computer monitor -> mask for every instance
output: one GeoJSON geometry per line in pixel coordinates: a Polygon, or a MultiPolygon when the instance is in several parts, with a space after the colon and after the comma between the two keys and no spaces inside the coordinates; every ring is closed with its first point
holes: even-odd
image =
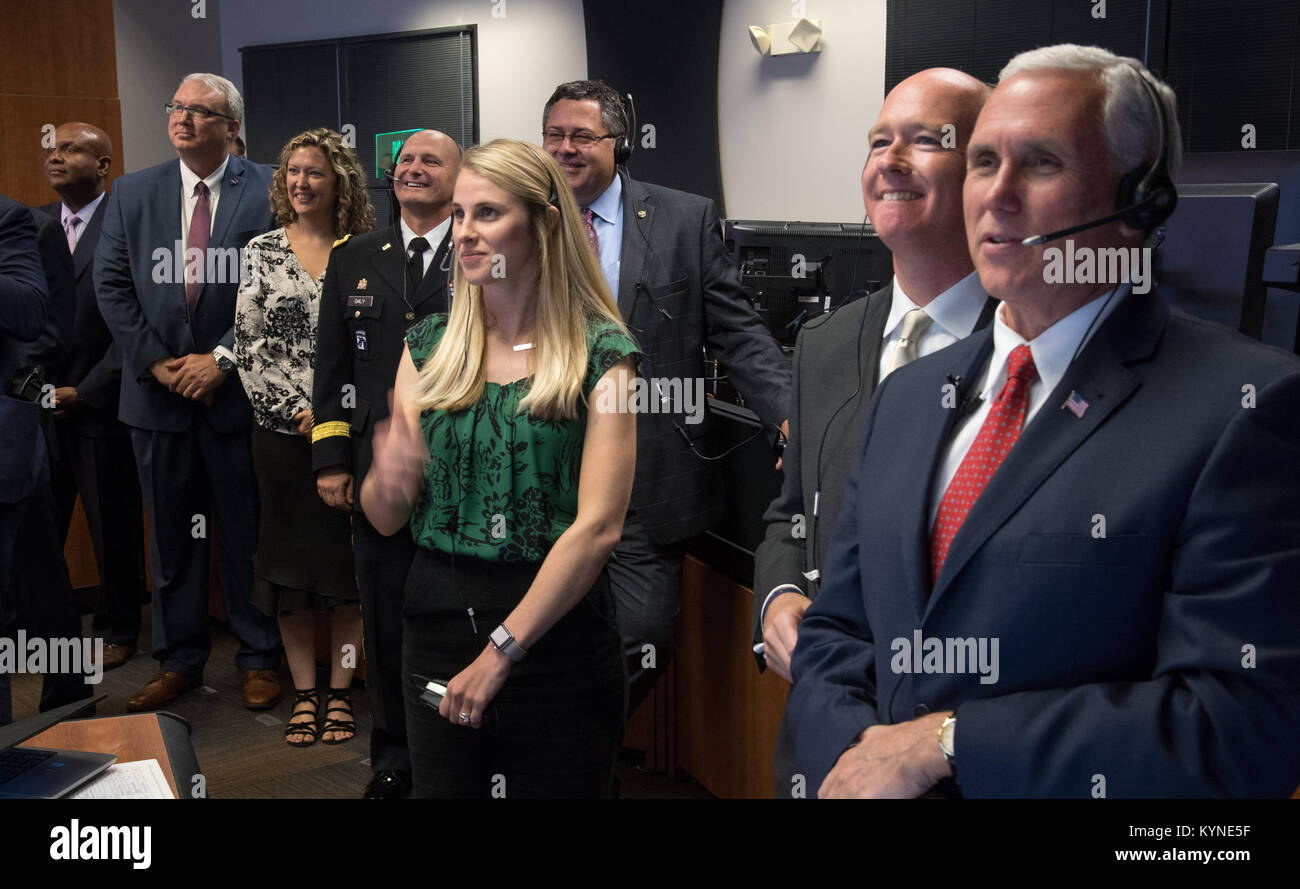
{"type": "Polygon", "coordinates": [[[792,345],[803,322],[884,285],[892,275],[892,256],[869,224],[729,220],[724,223],[724,240],[740,273],[742,285],[774,337],[783,345],[792,345]]]}
{"type": "Polygon", "coordinates": [[[1262,283],[1264,256],[1273,241],[1280,190],[1274,183],[1235,183],[1227,184],[1179,184],[1177,209],[1166,224],[1165,237],[1154,254],[1155,280],[1172,306],[1192,315],[1229,326],[1259,340],[1264,329],[1267,286],[1262,283]]]}

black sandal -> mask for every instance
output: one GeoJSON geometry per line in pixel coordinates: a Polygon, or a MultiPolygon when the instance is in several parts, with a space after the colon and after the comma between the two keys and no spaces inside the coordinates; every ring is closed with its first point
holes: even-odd
{"type": "Polygon", "coordinates": [[[295,698],[289,724],[285,728],[285,740],[291,747],[304,747],[313,745],[318,738],[318,727],[316,717],[320,703],[318,689],[314,687],[306,690],[295,689],[295,698]],[[292,718],[310,712],[314,718],[308,721],[294,722],[292,718]],[[303,735],[308,736],[306,740],[294,740],[290,737],[294,735],[303,735]],[[310,704],[311,710],[299,709],[299,704],[310,704]]]}
{"type": "Polygon", "coordinates": [[[322,743],[329,745],[341,744],[351,740],[355,735],[355,723],[353,719],[338,719],[330,718],[330,714],[334,712],[344,713],[349,717],[353,716],[349,688],[330,688],[328,697],[324,723],[321,728],[322,735],[331,731],[342,732],[350,732],[347,737],[331,739],[322,737],[322,743]],[[335,701],[341,701],[344,706],[334,706],[335,701]]]}

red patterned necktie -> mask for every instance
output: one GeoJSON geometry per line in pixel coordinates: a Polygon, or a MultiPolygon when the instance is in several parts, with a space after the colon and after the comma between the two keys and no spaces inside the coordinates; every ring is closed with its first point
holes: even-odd
{"type": "Polygon", "coordinates": [[[582,216],[588,237],[597,258],[599,260],[600,255],[598,238],[592,220],[593,214],[590,208],[582,208],[582,216]]]}
{"type": "Polygon", "coordinates": [[[931,586],[936,583],[954,537],[974,504],[1018,438],[1026,415],[1029,389],[1037,374],[1030,347],[1024,343],[1014,349],[1008,358],[1006,383],[992,404],[990,411],[942,498],[931,536],[931,586]]]}
{"type": "Polygon", "coordinates": [[[191,219],[187,240],[185,280],[187,307],[192,319],[205,271],[204,266],[210,239],[211,223],[211,215],[208,186],[201,180],[196,186],[197,199],[191,219]],[[195,249],[199,250],[199,258],[191,262],[191,251],[195,249]]]}

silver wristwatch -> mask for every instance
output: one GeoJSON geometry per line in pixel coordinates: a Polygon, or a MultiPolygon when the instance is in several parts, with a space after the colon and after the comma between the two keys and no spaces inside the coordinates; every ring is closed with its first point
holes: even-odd
{"type": "Polygon", "coordinates": [[[494,648],[516,663],[522,660],[528,652],[519,645],[504,623],[499,625],[490,635],[490,640],[494,648]]]}

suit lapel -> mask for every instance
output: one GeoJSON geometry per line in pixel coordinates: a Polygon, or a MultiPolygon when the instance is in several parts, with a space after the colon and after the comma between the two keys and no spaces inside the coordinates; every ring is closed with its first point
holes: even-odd
{"type": "Polygon", "coordinates": [[[630,324],[633,320],[629,314],[635,306],[637,283],[643,280],[644,269],[647,258],[647,247],[650,243],[656,207],[651,198],[649,191],[624,173],[620,173],[623,177],[623,228],[620,261],[619,286],[617,296],[618,307],[625,320],[630,324]]]}
{"type": "Polygon", "coordinates": [[[1105,322],[1042,405],[977,500],[955,536],[926,611],[927,616],[969,559],[1025,502],[1054,471],[1140,386],[1140,378],[1125,365],[1148,357],[1154,352],[1168,317],[1168,309],[1159,296],[1143,297],[1130,294],[1105,322]],[[1063,408],[1072,391],[1089,403],[1082,418],[1063,408]]]}
{"type": "Polygon", "coordinates": [[[74,276],[79,280],[90,266],[93,258],[104,213],[107,205],[108,196],[107,193],[87,223],[77,242],[76,248],[73,254],[74,276]]]}
{"type": "Polygon", "coordinates": [[[923,399],[930,399],[930,404],[916,412],[921,421],[912,426],[920,432],[899,445],[909,456],[909,464],[914,474],[910,488],[921,493],[907,498],[901,506],[899,518],[900,526],[907,530],[902,539],[910,542],[910,551],[904,554],[904,574],[919,616],[923,612],[930,597],[930,506],[939,466],[956,424],[963,413],[964,395],[971,391],[993,350],[992,331],[985,329],[937,354],[950,357],[919,391],[923,399]]]}
{"type": "MultiPolygon", "coordinates": [[[[388,230],[386,238],[371,249],[377,254],[373,264],[390,288],[397,294],[402,294],[406,285],[405,272],[406,252],[404,248],[400,225],[395,225],[388,230]]],[[[342,282],[344,287],[354,287],[355,283],[342,282]]],[[[404,305],[400,311],[407,312],[404,305]]]]}
{"type": "Polygon", "coordinates": [[[231,155],[221,185],[221,192],[209,242],[212,247],[224,246],[232,221],[237,213],[239,205],[245,192],[244,167],[243,161],[235,155],[231,155]]]}
{"type": "MultiPolygon", "coordinates": [[[[154,242],[170,246],[174,244],[179,255],[180,277],[171,284],[172,294],[168,301],[173,304],[176,299],[184,312],[186,304],[184,269],[186,244],[182,239],[181,219],[185,209],[182,199],[182,184],[179,159],[162,168],[158,189],[158,203],[161,231],[154,242]]],[[[128,209],[124,206],[124,216],[128,209]]],[[[156,233],[148,232],[151,237],[156,233]]]]}

